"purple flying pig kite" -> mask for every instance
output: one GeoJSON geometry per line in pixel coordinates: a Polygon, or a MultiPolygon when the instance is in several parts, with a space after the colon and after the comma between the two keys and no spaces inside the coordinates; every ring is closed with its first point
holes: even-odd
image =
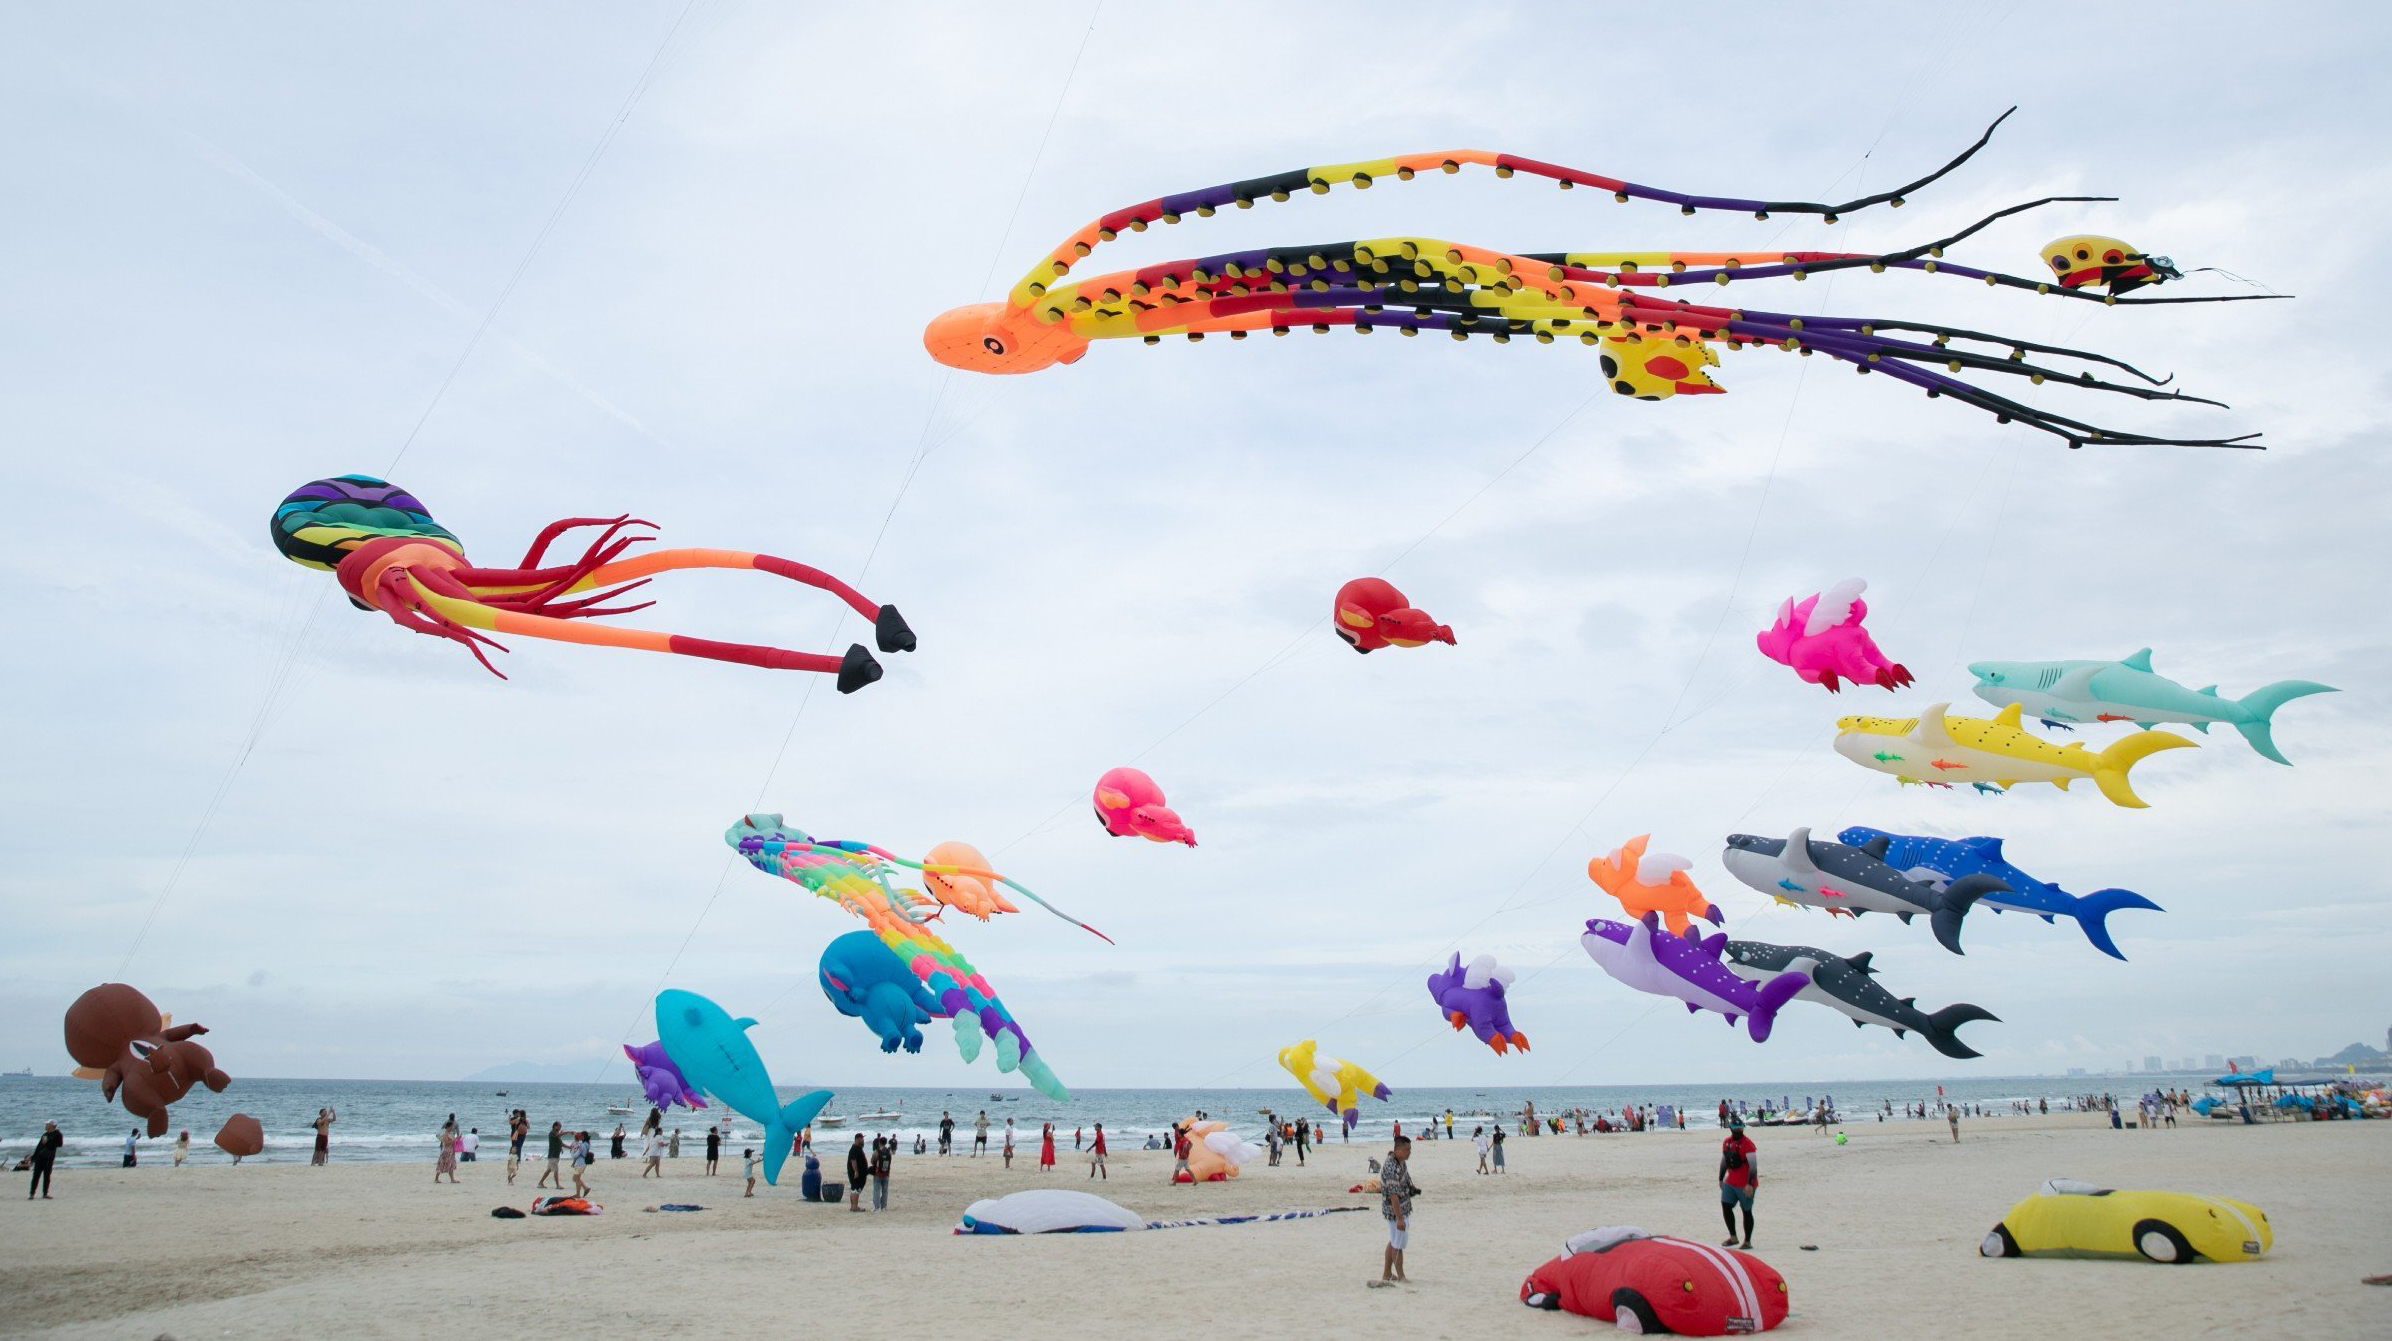
{"type": "Polygon", "coordinates": [[[1514,1048],[1524,1052],[1530,1049],[1527,1038],[1513,1027],[1506,1002],[1506,990],[1515,978],[1513,971],[1500,967],[1493,956],[1480,955],[1464,968],[1458,952],[1452,955],[1447,970],[1431,975],[1426,982],[1430,994],[1457,1032],[1466,1028],[1500,1055],[1514,1048]]]}

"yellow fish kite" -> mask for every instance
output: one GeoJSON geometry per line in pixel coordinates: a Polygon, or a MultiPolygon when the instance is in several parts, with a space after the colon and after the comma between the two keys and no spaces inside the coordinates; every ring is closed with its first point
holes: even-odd
{"type": "Polygon", "coordinates": [[[2020,705],[2012,704],[1991,719],[1946,716],[1947,704],[1938,703],[1914,719],[1851,716],[1839,718],[1835,750],[1862,766],[1895,776],[1903,782],[1945,786],[1967,784],[2006,789],[2020,782],[2049,782],[2065,791],[2077,779],[2090,777],[2109,800],[2122,807],[2146,808],[2129,786],[2128,772],[2135,763],[2154,752],[2196,745],[2191,739],[2155,730],[2132,734],[2097,753],[2077,744],[2057,745],[2034,736],[2022,729],[2020,705]]]}
{"type": "Polygon", "coordinates": [[[1357,1105],[1359,1096],[1366,1094],[1383,1101],[1391,1098],[1391,1090],[1360,1066],[1318,1053],[1316,1041],[1307,1039],[1278,1053],[1279,1064],[1291,1074],[1312,1098],[1341,1116],[1345,1130],[1350,1133],[1358,1122],[1357,1105]]]}

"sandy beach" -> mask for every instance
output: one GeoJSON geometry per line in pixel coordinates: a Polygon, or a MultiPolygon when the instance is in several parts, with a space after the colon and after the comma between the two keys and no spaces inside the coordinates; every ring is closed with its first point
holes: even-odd
{"type": "MultiPolygon", "coordinates": [[[[1094,1189],[1155,1219],[1365,1202],[1346,1193],[1378,1146],[1332,1144],[1304,1169],[1255,1167],[1233,1184],[1167,1188],[1162,1153],[1120,1151],[1103,1185],[1066,1151],[1044,1180],[1029,1159],[901,1157],[885,1215],[798,1202],[793,1183],[743,1200],[734,1160],[713,1180],[688,1156],[643,1184],[636,1160],[598,1162],[596,1218],[491,1219],[492,1206],[529,1204],[535,1172],[506,1188],[503,1161],[463,1165],[461,1187],[432,1186],[429,1164],[65,1170],[52,1203],[6,1200],[0,1331],[64,1337],[590,1334],[987,1334],[991,1318],[1042,1317],[1050,1335],[1280,1337],[1333,1329],[1417,1337],[1587,1335],[1594,1322],[1527,1311],[1515,1301],[1519,1280],[1574,1232],[1609,1223],[1716,1240],[1715,1139],[1702,1133],[1512,1139],[1504,1177],[1478,1177],[1468,1142],[1418,1144],[1412,1166],[1421,1186],[1407,1289],[1365,1290],[1383,1240],[1377,1214],[1121,1235],[988,1239],[949,1234],[972,1199],[1042,1184],[1094,1189]],[[700,1214],[642,1213],[660,1200],[703,1203],[700,1214]]],[[[2392,1293],[2360,1282],[2392,1267],[2381,1229],[2392,1182],[2392,1126],[2369,1122],[2111,1132],[2100,1115],[1967,1120],[1957,1147],[1936,1123],[1852,1124],[1844,1147],[1805,1131],[1756,1130],[1764,1176],[1755,1249],[1790,1281],[1793,1333],[1818,1337],[2102,1334],[2251,1335],[2255,1316],[2279,1334],[2382,1336],[2392,1293]],[[2012,1203],[2052,1176],[2238,1196],[2268,1211],[2276,1252],[2253,1266],[1980,1260],[1975,1244],[2012,1203]]]]}

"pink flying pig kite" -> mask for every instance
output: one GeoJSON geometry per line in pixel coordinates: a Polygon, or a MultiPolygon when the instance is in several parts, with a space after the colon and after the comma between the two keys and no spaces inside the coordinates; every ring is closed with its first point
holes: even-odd
{"type": "Polygon", "coordinates": [[[1148,774],[1134,768],[1118,767],[1107,771],[1097,782],[1093,795],[1096,816],[1108,833],[1114,836],[1138,836],[1157,843],[1180,842],[1192,847],[1197,844],[1193,833],[1165,803],[1164,793],[1148,774]]]}
{"type": "Polygon", "coordinates": [[[1874,684],[1891,691],[1912,684],[1913,676],[1902,666],[1887,660],[1862,625],[1868,610],[1860,595],[1867,588],[1864,579],[1848,579],[1799,602],[1790,597],[1780,606],[1774,624],[1756,637],[1759,650],[1770,659],[1793,668],[1803,680],[1839,693],[1842,681],[1874,684]]]}

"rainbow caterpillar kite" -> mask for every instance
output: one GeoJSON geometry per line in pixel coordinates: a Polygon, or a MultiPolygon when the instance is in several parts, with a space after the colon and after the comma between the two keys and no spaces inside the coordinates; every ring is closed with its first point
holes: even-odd
{"type": "Polygon", "coordinates": [[[1817,352],[2061,437],[2073,448],[2088,442],[2232,447],[2258,435],[2214,440],[2154,437],[2110,430],[2031,407],[1921,365],[2021,376],[2154,400],[2212,401],[2159,389],[2167,383],[2106,355],[1959,328],[1888,319],[1811,316],[1665,301],[1640,290],[1703,282],[1718,284],[1861,267],[1911,269],[2105,304],[2234,301],[2256,296],[2122,299],[2117,292],[2169,277],[2150,270],[2103,295],[2089,291],[2099,279],[2034,280],[1942,262],[1943,249],[2006,216],[2047,204],[2110,197],[2049,197],[1995,213],[1950,237],[1892,253],[1744,252],[1509,253],[1416,236],[1230,252],[1063,282],[1078,262],[1121,233],[1293,195],[1473,165],[1611,192],[1614,198],[1671,202],[1688,216],[1702,210],[1813,214],[1835,223],[1841,214],[1903,198],[1956,169],[1987,143],[2006,112],[1970,148],[1936,171],[1900,188],[1838,204],[1707,196],[1660,189],[1519,156],[1478,150],[1435,152],[1288,171],[1158,198],[1107,214],[1074,234],[1014,286],[1005,301],[951,309],[926,328],[924,346],[943,365],[986,373],[1028,373],[1082,358],[1091,340],[1224,333],[1237,340],[1254,330],[1427,330],[1551,341],[1568,335],[1603,348],[1602,369],[1618,394],[1649,400],[1721,391],[1701,369],[1719,364],[1715,346],[1772,345],[1807,356],[1817,352]],[[2125,386],[2025,361],[2029,350],[2119,369],[2150,385],[2125,386]],[[1953,340],[2008,346],[2008,357],[1951,346],[1953,340]],[[1933,337],[1931,342],[1888,338],[1886,330],[1933,337]]]}
{"type": "Polygon", "coordinates": [[[868,844],[839,840],[818,840],[784,825],[779,814],[751,814],[725,831],[725,841],[759,870],[790,880],[858,916],[919,979],[939,1005],[942,1018],[953,1019],[958,1050],[967,1062],[977,1059],[983,1035],[994,1039],[999,1072],[1019,1070],[1039,1091],[1061,1102],[1069,1099],[1067,1092],[986,980],[962,955],[922,925],[933,902],[889,883],[891,866],[922,869],[868,844]]]}
{"type": "Polygon", "coordinates": [[[277,551],[304,566],[333,572],[359,609],[379,609],[404,628],[464,644],[484,667],[502,678],[482,649],[506,650],[481,630],[561,641],[663,652],[769,668],[836,674],[838,691],[848,694],[881,678],[883,668],[860,643],[837,657],[641,630],[575,624],[569,621],[632,613],[654,602],[608,608],[601,604],[646,584],[658,572],[698,568],[760,570],[832,593],[872,624],[882,652],[913,651],[916,637],[893,606],[875,605],[842,581],[811,567],[769,555],[711,549],[667,549],[621,558],[630,547],[653,537],[621,533],[652,524],[627,517],[564,519],[543,528],[515,569],[486,569],[467,564],[462,545],[407,491],[371,476],[346,475],[309,482],[287,496],[273,513],[270,530],[277,551]],[[577,560],[543,567],[547,547],[565,533],[585,527],[603,528],[577,560]]]}

